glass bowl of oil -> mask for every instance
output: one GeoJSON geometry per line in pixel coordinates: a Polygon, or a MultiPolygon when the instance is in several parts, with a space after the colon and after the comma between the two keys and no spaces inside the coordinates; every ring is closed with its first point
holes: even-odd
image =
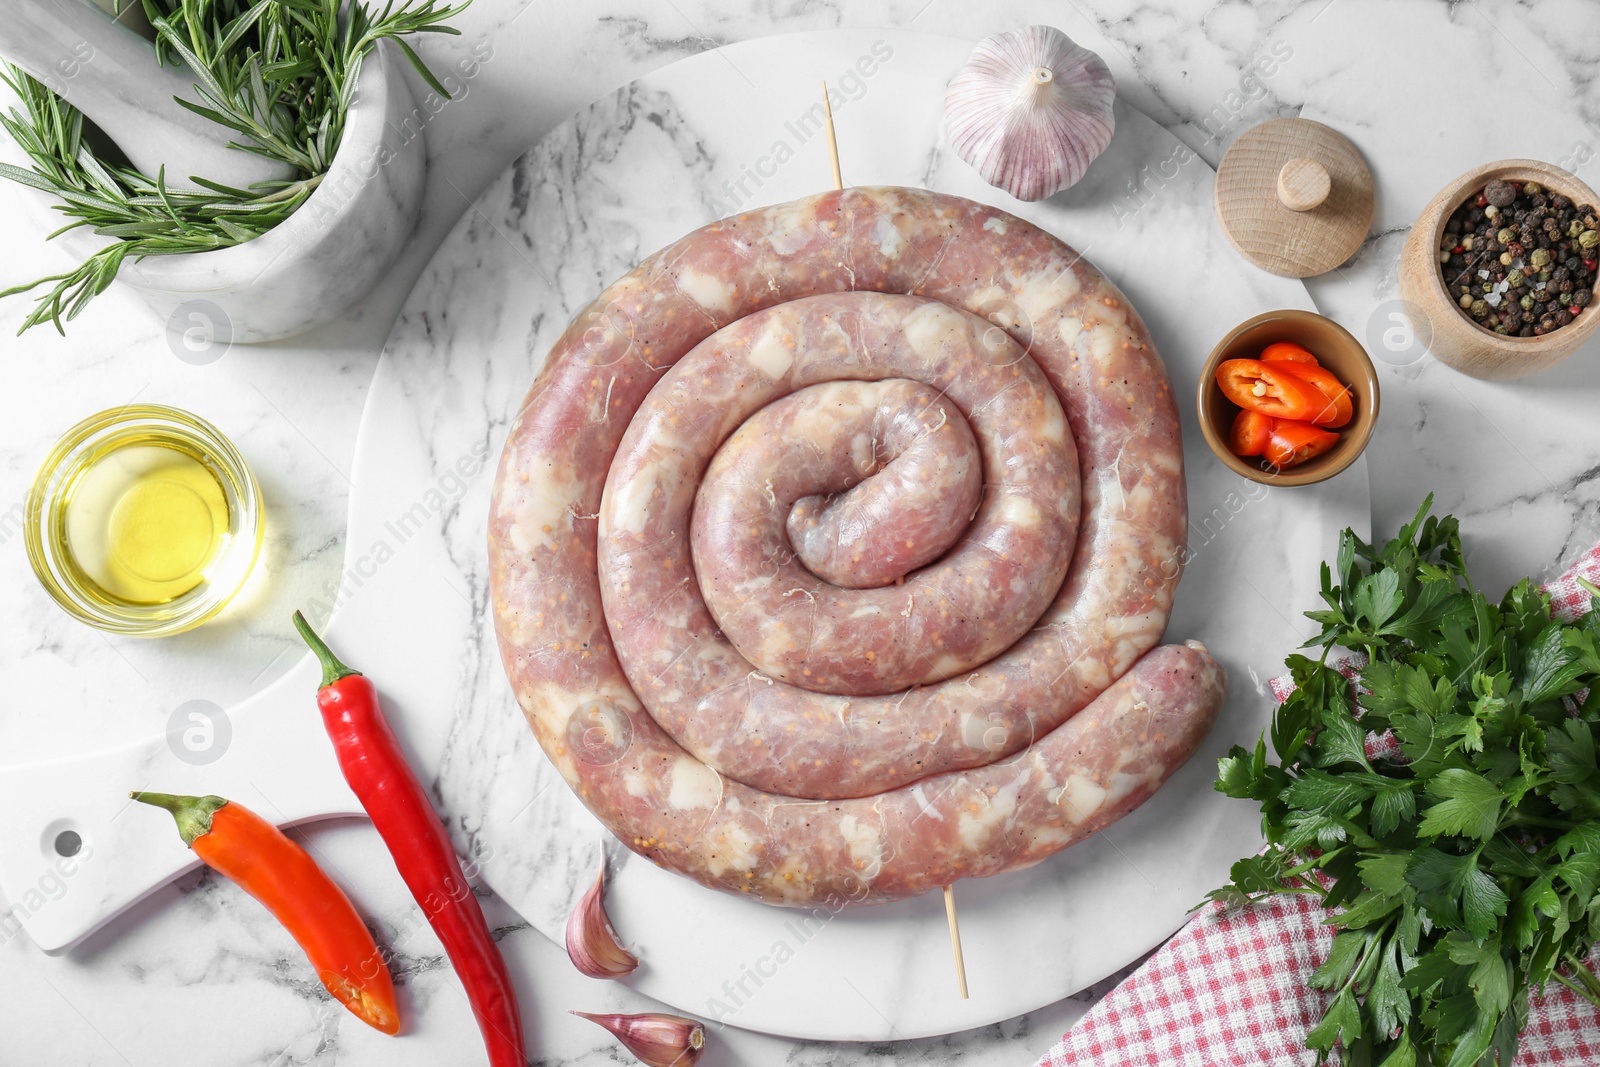
{"type": "Polygon", "coordinates": [[[51,597],[74,618],[105,631],[136,636],[162,636],[189,630],[215,616],[242,587],[259,554],[263,539],[263,507],[258,484],[239,452],[215,427],[195,415],[167,406],[144,405],[111,409],[79,422],[60,439],[44,463],[29,495],[25,533],[31,566],[51,597]]]}

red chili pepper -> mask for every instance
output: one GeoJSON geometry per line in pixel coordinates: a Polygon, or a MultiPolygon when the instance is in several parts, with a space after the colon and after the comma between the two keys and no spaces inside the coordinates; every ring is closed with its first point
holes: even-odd
{"type": "Polygon", "coordinates": [[[461,980],[483,1036],[492,1067],[527,1067],[524,1039],[514,986],[478,903],[465,878],[447,832],[404,755],[383,714],[373,684],[360,673],[342,664],[297,611],[293,623],[323,665],[323,681],[318,693],[318,705],[344,775],[395,860],[399,872],[431,924],[461,980]]]}
{"type": "Polygon", "coordinates": [[[399,1031],[399,1017],[391,975],[374,939],[345,894],[304,849],[271,823],[243,806],[217,796],[194,797],[135,791],[131,799],[167,809],[175,817],[182,840],[210,867],[226,877],[267,908],[303,948],[325,989],[360,1019],[390,1036],[399,1031]]]}

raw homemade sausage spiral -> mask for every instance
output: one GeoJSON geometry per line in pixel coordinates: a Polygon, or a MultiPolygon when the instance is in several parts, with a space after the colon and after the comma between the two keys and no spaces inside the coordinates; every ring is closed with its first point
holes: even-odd
{"type": "Polygon", "coordinates": [[[1036,862],[1107,825],[1148,798],[1194,751],[1216,715],[1226,686],[1222,671],[1199,644],[1154,648],[1169,617],[1186,523],[1181,441],[1170,384],[1144,326],[1116,288],[1061,241],[998,209],[920,189],[880,188],[829,193],[710,224],[654,255],[603,293],[557,342],[512,427],[496,484],[489,543],[495,624],[512,686],[547,756],[590,809],[635,851],[707,885],[781,904],[884,901],[1036,862]]]}

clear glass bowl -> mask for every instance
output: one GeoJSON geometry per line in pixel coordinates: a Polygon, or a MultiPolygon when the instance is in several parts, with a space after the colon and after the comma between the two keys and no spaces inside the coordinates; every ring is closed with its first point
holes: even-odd
{"type": "Polygon", "coordinates": [[[111,409],[90,417],[70,429],[57,443],[41,467],[29,494],[25,527],[26,546],[32,568],[47,592],[70,616],[106,632],[149,637],[176,634],[200,625],[220,612],[244,585],[259,555],[264,535],[263,506],[258,484],[240,453],[214,426],[194,415],[168,406],[142,405],[111,409]],[[227,504],[228,528],[195,587],[161,604],[132,603],[112,596],[91,579],[72,554],[66,530],[68,505],[84,474],[112,453],[137,444],[173,448],[201,464],[215,477],[227,504]]]}

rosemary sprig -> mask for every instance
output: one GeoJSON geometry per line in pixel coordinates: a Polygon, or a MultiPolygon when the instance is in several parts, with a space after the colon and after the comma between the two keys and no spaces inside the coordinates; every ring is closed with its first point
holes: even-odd
{"type": "Polygon", "coordinates": [[[24,108],[0,115],[0,123],[33,162],[30,170],[0,163],[0,175],[60,197],[57,209],[73,220],[50,237],[84,226],[114,240],[71,271],[0,292],[0,298],[45,287],[18,333],[49,320],[59,330],[110,284],[125,259],[213,250],[249,241],[287,219],[316,189],[337,151],[366,55],[383,39],[392,39],[433,90],[447,98],[450,94],[402,38],[418,32],[459,33],[443,23],[466,9],[470,0],[453,5],[435,0],[388,0],[379,12],[358,0],[141,0],[147,19],[158,34],[156,52],[161,63],[186,67],[195,78],[199,103],[179,99],[180,104],[241,135],[230,144],[282,162],[295,169],[290,179],[239,190],[192,176],[205,192],[169,190],[165,174],[149,176],[99,156],[83,136],[83,115],[41,83],[14,67],[0,73],[24,108]]]}

